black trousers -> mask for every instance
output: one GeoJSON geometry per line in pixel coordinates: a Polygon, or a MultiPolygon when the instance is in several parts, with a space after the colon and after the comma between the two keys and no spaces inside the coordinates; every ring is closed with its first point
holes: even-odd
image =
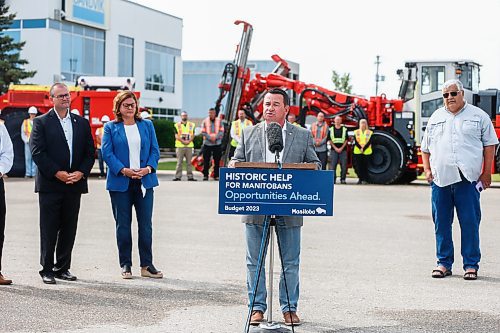
{"type": "Polygon", "coordinates": [[[354,154],[353,157],[357,167],[359,181],[367,181],[368,175],[368,165],[369,159],[371,155],[358,154],[354,154]]]}
{"type": "Polygon", "coordinates": [[[328,157],[328,152],[326,151],[322,152],[316,152],[317,156],[320,161],[322,165],[322,170],[326,170],[327,169],[328,157]]]}
{"type": "Polygon", "coordinates": [[[5,225],[6,215],[6,209],[5,194],[4,183],[3,178],[0,178],[0,273],[2,268],[1,264],[2,260],[2,255],[4,240],[5,225]]]}
{"type": "Polygon", "coordinates": [[[218,178],[219,176],[219,170],[221,157],[222,153],[222,149],[221,145],[211,146],[207,146],[206,144],[203,148],[203,153],[204,167],[203,171],[204,177],[208,177],[209,175],[210,164],[212,156],[213,156],[214,164],[214,177],[218,178]]]}
{"type": "Polygon", "coordinates": [[[40,221],[40,242],[41,250],[40,263],[42,266],[41,274],[46,273],[62,273],[70,269],[71,261],[71,257],[77,229],[77,225],[80,206],[81,193],[55,192],[39,192],[40,221]],[[54,264],[54,251],[56,256],[56,261],[54,264]]]}

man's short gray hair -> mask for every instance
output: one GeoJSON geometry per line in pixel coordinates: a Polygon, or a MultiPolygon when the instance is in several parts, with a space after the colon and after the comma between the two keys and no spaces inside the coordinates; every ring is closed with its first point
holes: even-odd
{"type": "Polygon", "coordinates": [[[68,89],[67,85],[61,82],[57,82],[55,83],[50,87],[49,92],[50,96],[54,97],[53,92],[54,88],[57,87],[64,87],[68,89]]]}
{"type": "Polygon", "coordinates": [[[463,84],[460,80],[456,79],[452,79],[447,81],[443,84],[442,90],[446,89],[453,85],[456,85],[459,91],[461,91],[465,88],[463,88],[463,84]]]}

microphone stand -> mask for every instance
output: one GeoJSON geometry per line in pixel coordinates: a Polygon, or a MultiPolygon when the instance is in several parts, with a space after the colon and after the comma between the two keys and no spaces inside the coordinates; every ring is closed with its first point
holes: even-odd
{"type": "MultiPolygon", "coordinates": [[[[273,321],[272,315],[273,309],[273,290],[274,258],[274,231],[276,234],[281,264],[282,271],[289,309],[290,309],[290,302],[283,261],[282,253],[276,221],[276,215],[265,216],[263,235],[262,233],[263,241],[265,236],[266,242],[269,238],[269,250],[268,285],[268,298],[267,321],[266,323],[261,323],[257,328],[253,328],[250,332],[257,333],[265,333],[269,332],[284,333],[291,332],[288,328],[283,327],[278,323],[273,321]]],[[[249,313],[253,312],[253,307],[259,278],[264,258],[259,256],[262,255],[266,252],[264,243],[261,243],[261,250],[259,255],[256,279],[257,280],[254,286],[253,297],[249,313]]],[[[280,151],[275,151],[275,161],[280,171],[282,168],[282,163],[280,160],[280,151]]],[[[246,332],[249,332],[249,321],[248,319],[246,332]]],[[[292,322],[292,333],[294,333],[294,326],[292,322]]]]}

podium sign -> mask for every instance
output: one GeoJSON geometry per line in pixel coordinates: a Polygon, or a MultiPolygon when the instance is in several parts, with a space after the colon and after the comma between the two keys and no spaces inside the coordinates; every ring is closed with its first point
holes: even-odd
{"type": "Polygon", "coordinates": [[[221,168],[219,184],[219,203],[218,210],[219,214],[258,215],[303,216],[333,216],[333,171],[328,171],[285,169],[253,169],[221,168]]]}

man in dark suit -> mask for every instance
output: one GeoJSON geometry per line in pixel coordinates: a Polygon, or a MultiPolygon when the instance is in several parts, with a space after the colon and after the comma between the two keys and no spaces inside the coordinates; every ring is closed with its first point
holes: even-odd
{"type": "Polygon", "coordinates": [[[54,106],[50,111],[34,120],[30,143],[33,159],[37,165],[38,169],[35,182],[35,192],[39,193],[41,258],[40,262],[43,268],[40,272],[43,282],[47,284],[56,284],[55,278],[71,281],[77,280],[75,276],[70,273],[71,255],[76,234],[81,195],[88,192],[87,178],[94,163],[94,146],[89,123],[85,118],[69,113],[71,98],[67,86],[61,83],[55,83],[50,89],[50,99],[54,106]],[[54,264],[54,251],[57,256],[54,264]]]}
{"type": "MultiPolygon", "coordinates": [[[[276,122],[282,127],[284,146],[283,152],[280,158],[283,163],[317,163],[317,169],[321,169],[321,164],[315,151],[311,132],[304,128],[295,126],[286,121],[286,116],[289,111],[289,102],[288,95],[282,89],[272,89],[265,95],[263,105],[263,116],[265,121],[251,127],[246,127],[243,131],[241,140],[228,166],[233,168],[236,162],[265,162],[274,163],[275,155],[269,151],[266,135],[266,128],[269,123],[276,122]]],[[[304,219],[300,216],[277,217],[277,230],[282,251],[283,265],[286,275],[289,297],[286,293],[283,274],[281,278],[279,292],[280,305],[286,325],[300,325],[300,320],[296,312],[299,298],[299,274],[301,227],[304,219]],[[288,298],[291,303],[288,307],[288,298]]],[[[246,224],[247,264],[247,284],[249,300],[252,299],[259,252],[262,239],[263,223],[265,217],[261,215],[252,215],[250,216],[243,216],[242,221],[246,224]]],[[[249,324],[256,325],[263,321],[267,306],[266,302],[265,273],[263,268],[261,272],[261,279],[255,294],[255,302],[249,324]]]]}

